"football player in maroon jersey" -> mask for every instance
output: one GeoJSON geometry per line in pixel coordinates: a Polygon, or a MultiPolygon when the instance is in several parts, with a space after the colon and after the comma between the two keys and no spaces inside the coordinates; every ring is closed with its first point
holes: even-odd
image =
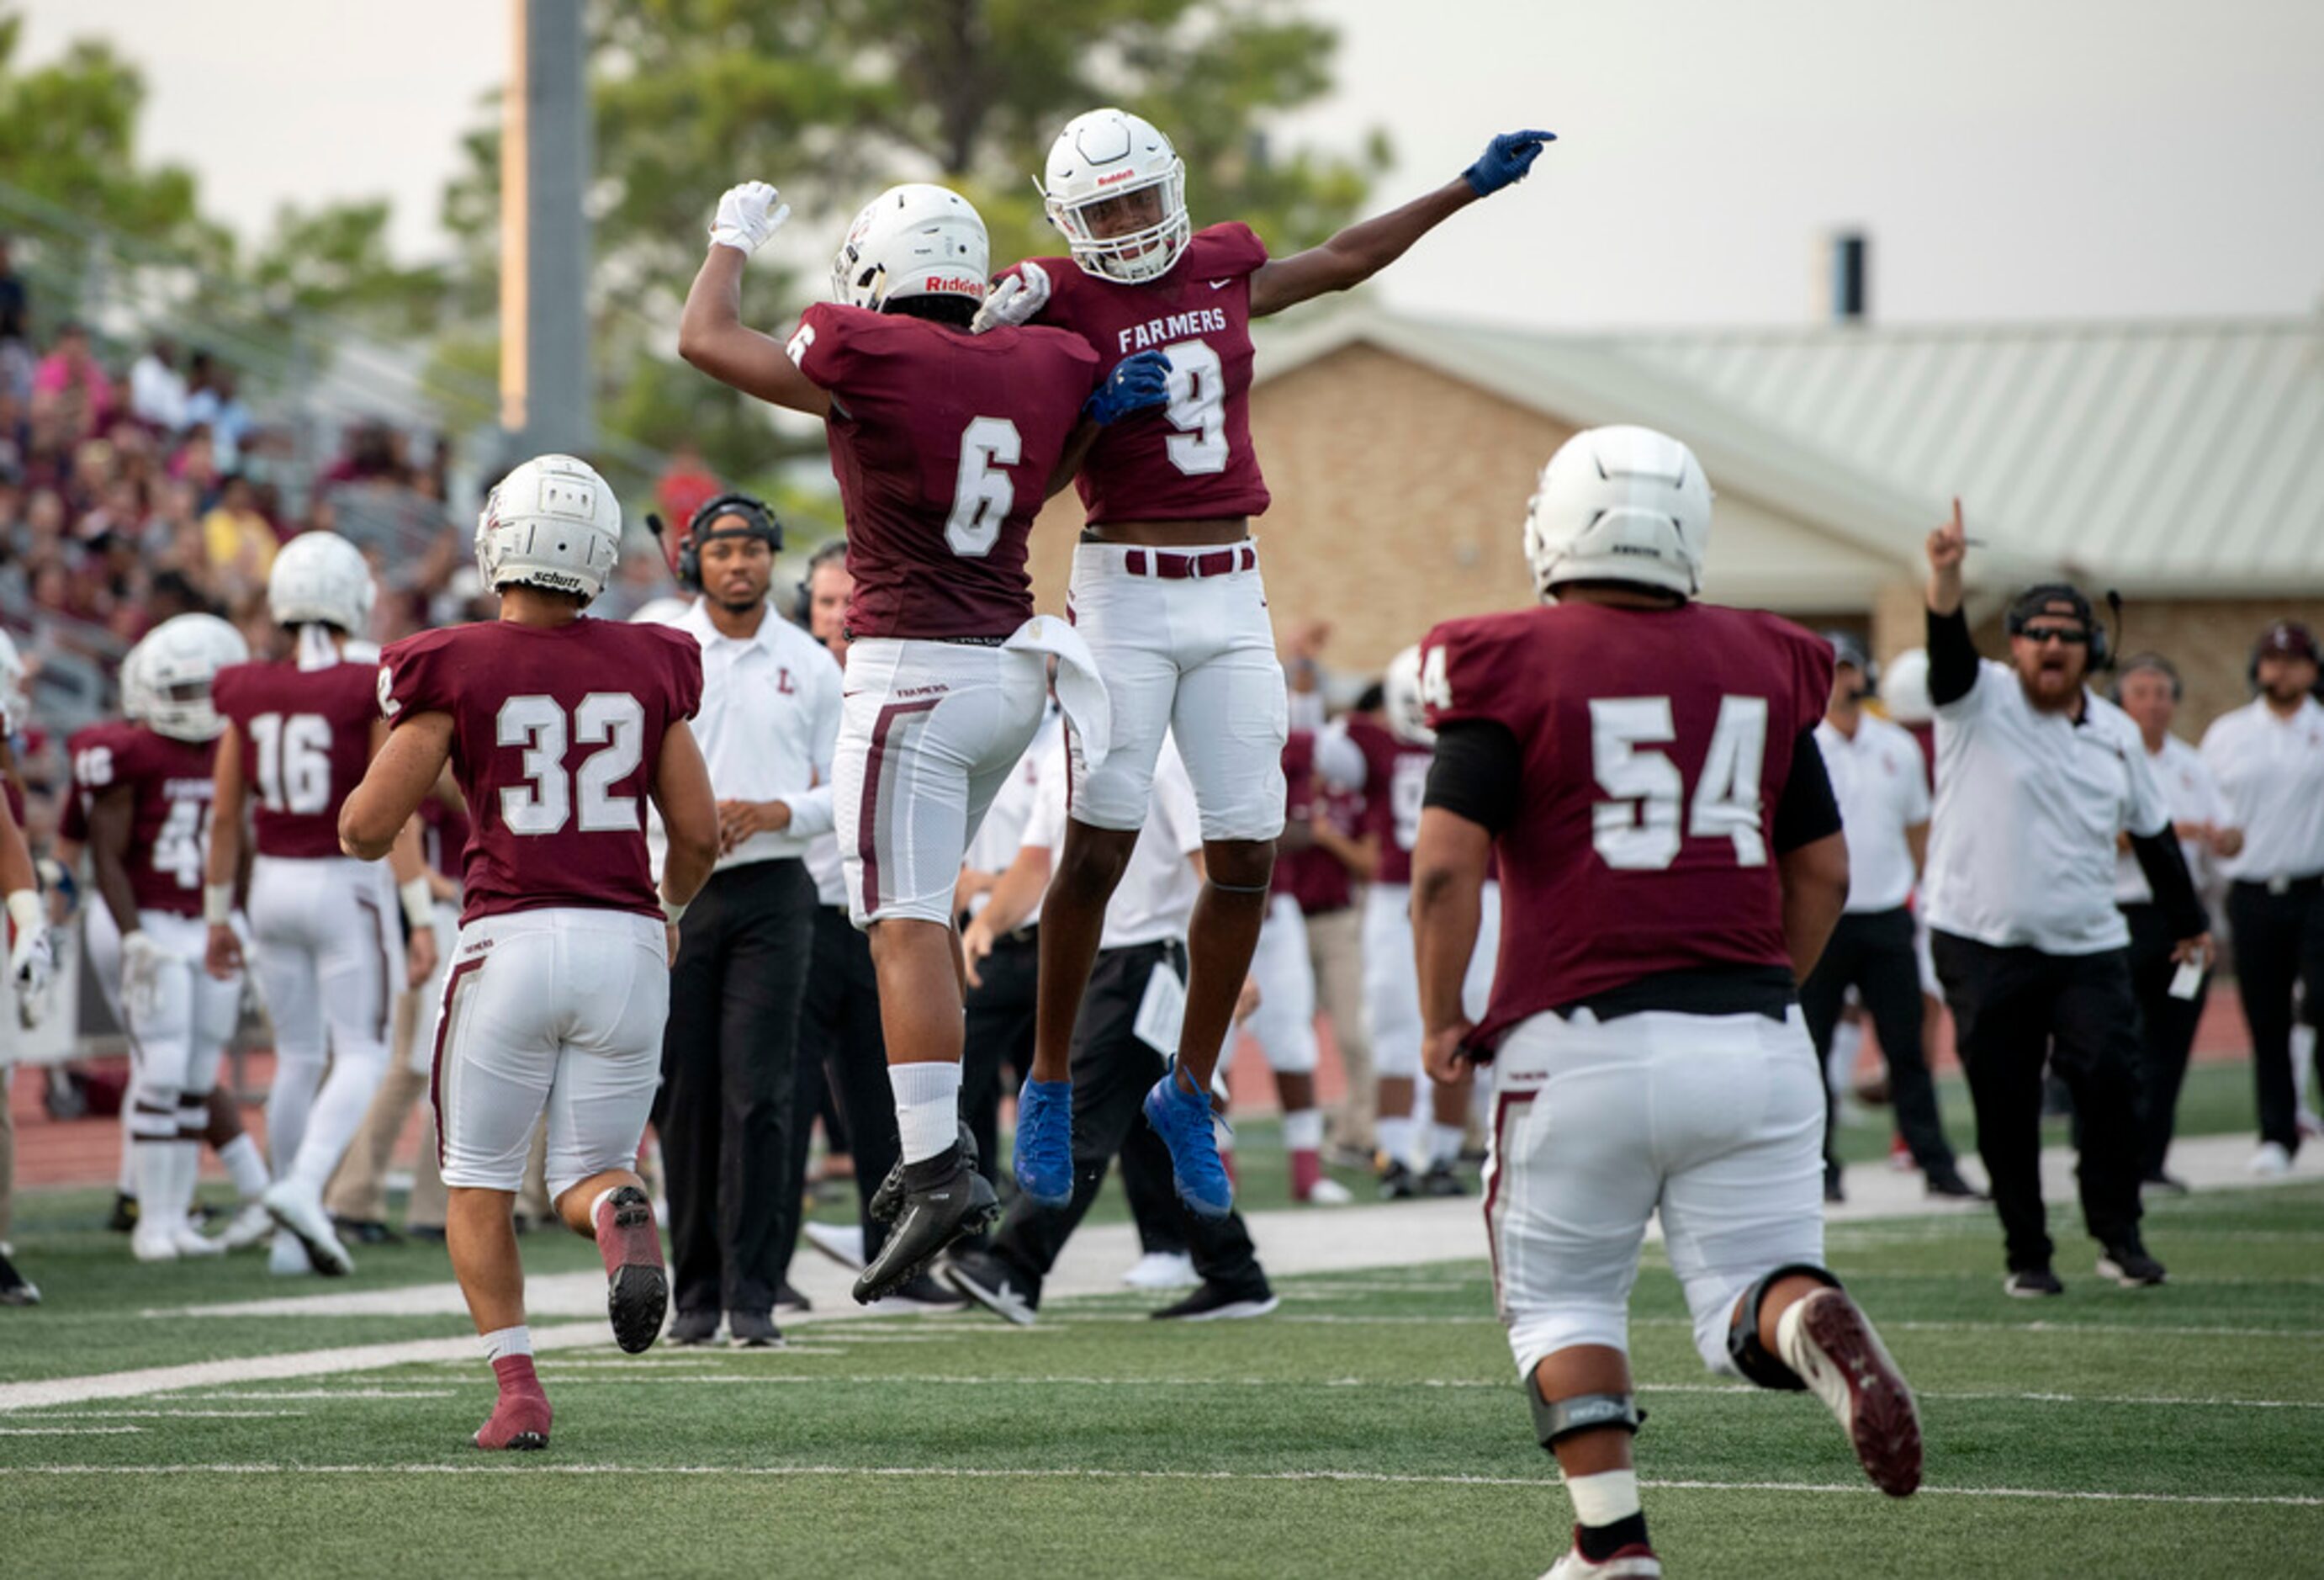
{"type": "MultiPolygon", "coordinates": [[[[1047,322],[1078,332],[1109,359],[1158,346],[1170,359],[1169,401],[1161,420],[1129,424],[1099,439],[1077,478],[1090,525],[1074,559],[1070,609],[1098,661],[1111,699],[1111,751],[1104,763],[1086,761],[1075,732],[1072,818],[1044,911],[1035,1066],[1019,1123],[1019,1181],[1046,1190],[1042,1155],[1025,1156],[1048,1128],[1069,1132],[1069,1048],[1107,906],[1144,821],[1154,764],[1165,731],[1173,728],[1197,789],[1206,851],[1206,886],[1192,926],[1187,999],[1173,1076],[1156,1085],[1146,1113],[1172,1151],[1176,1187],[1190,1209],[1215,1218],[1229,1211],[1233,1191],[1215,1146],[1208,1089],[1268,903],[1270,870],[1286,806],[1280,757],[1287,729],[1286,693],[1249,524],[1269,503],[1248,431],[1253,320],[1368,280],[1457,210],[1524,178],[1552,134],[1530,130],[1500,134],[1460,179],[1301,254],[1274,261],[1249,226],[1226,223],[1194,232],[1185,205],[1184,167],[1166,135],[1140,117],[1107,107],[1074,118],[1052,144],[1043,183],[1048,215],[1068,241],[1072,259],[1032,260],[997,285],[982,323],[1047,322]]],[[[1059,1181],[1070,1185],[1067,1157],[1055,1152],[1059,1181]]]]}
{"type": "Polygon", "coordinates": [[[632,1354],[651,1346],[667,1310],[667,1280],[650,1203],[634,1167],[657,1081],[678,916],[709,873],[718,849],[718,818],[706,771],[687,723],[701,699],[700,652],[685,632],[586,618],[618,555],[621,510],[609,485],[582,461],[550,454],[519,466],[492,492],[475,543],[484,586],[502,594],[499,620],[423,633],[388,646],[377,672],[377,695],[392,732],[338,819],[344,850],[363,861],[385,855],[448,762],[470,809],[462,923],[436,1040],[433,1087],[442,1176],[449,1190],[447,1245],[501,1392],[475,1442],[487,1449],[545,1447],[552,1413],[533,1368],[512,1211],[534,1128],[547,1112],[548,1187],[562,1221],[597,1243],[608,1277],[608,1310],[617,1344],[632,1354]],[[658,892],[651,875],[642,803],[650,798],[663,818],[669,841],[658,892]]]}
{"type": "Polygon", "coordinates": [[[393,853],[393,874],[340,854],[337,813],[388,735],[376,701],[376,649],[364,640],[376,592],[369,566],[354,544],[332,532],[307,531],[282,547],[269,571],[268,611],[290,649],[279,658],[233,666],[218,674],[213,696],[229,727],[219,738],[214,767],[213,828],[204,898],[208,961],[214,975],[239,976],[244,949],[231,921],[243,863],[244,811],[254,807],[248,908],[254,971],[276,1034],[276,1069],[267,1104],[269,1141],[277,1177],[263,1199],[281,1229],[272,1248],[274,1272],[348,1274],[355,1266],[323,1206],[322,1194],[355,1134],[387,1068],[389,1030],[397,992],[433,972],[436,946],[418,818],[409,823],[393,853]],[[398,886],[411,933],[408,961],[395,908],[398,886]]]}
{"type": "Polygon", "coordinates": [[[1423,688],[1437,737],[1414,860],[1415,931],[1428,1071],[1441,1083],[1496,1059],[1495,1135],[1485,1203],[1499,1305],[1541,1442],[1557,1459],[1575,1507],[1575,1543],[1550,1575],[1656,1575],[1630,1455],[1637,1424],[1627,1355],[1627,1305],[1647,1217],[1657,1211],[1706,1364],[1767,1389],[1813,1390],[1839,1418],[1874,1484],[1898,1497],[1918,1485],[1923,1451],[1914,1397],[1868,1321],[1822,1264],[1820,1071],[1794,995],[1838,919],[1847,891],[1847,845],[1813,734],[1831,688],[1830,646],[1775,616],[1697,602],[1712,494],[1687,447],[1643,428],[1581,432],[1546,467],[1527,515],[1524,547],[1545,606],[1440,624],[1424,644],[1423,688]],[[1473,1024],[1462,1002],[1488,862],[1497,855],[1508,917],[1489,1008],[1473,1024]]]}
{"type": "MultiPolygon", "coordinates": [[[[973,336],[969,322],[985,291],[989,245],[982,219],[958,194],[923,183],[891,188],[859,214],[832,265],[832,302],[808,307],[787,346],[741,323],[740,282],[748,256],[789,213],[772,187],[752,181],[722,197],[708,254],[686,301],[678,351],[703,371],[759,399],[823,418],[846,519],[850,651],[834,781],[835,823],[853,920],[871,935],[901,1146],[901,1215],[853,1289],[860,1302],[882,1298],[915,1277],[947,1243],[997,1216],[997,1197],[957,1142],[964,993],[952,902],[964,854],[1001,783],[1016,765],[1045,712],[1047,657],[1060,659],[1060,701],[1103,737],[1107,708],[1086,648],[1066,622],[1035,615],[1024,563],[1032,518],[1102,428],[1166,400],[1166,365],[1159,355],[1095,354],[1081,337],[1050,327],[973,336]]],[[[1052,1189],[1036,1197],[1058,1206],[1071,1197],[1070,1148],[1058,1133],[1052,1189]]],[[[895,1192],[881,1191],[880,1211],[896,1211],[895,1192]]]]}
{"type": "Polygon", "coordinates": [[[248,656],[245,643],[231,625],[209,614],[186,614],[163,624],[140,644],[135,670],[140,722],[104,747],[85,749],[75,757],[76,783],[88,798],[87,820],[96,886],[118,935],[123,1023],[136,1051],[131,1126],[140,1207],[131,1248],[141,1261],[217,1253],[225,1247],[193,1232],[187,1220],[217,1064],[238,1018],[241,982],[217,978],[203,970],[202,887],[212,805],[212,744],[226,727],[210,696],[217,673],[248,656]]]}

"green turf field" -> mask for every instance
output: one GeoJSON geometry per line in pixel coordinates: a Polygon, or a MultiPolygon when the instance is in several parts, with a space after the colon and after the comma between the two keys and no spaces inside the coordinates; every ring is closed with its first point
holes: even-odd
{"type": "MultiPolygon", "coordinates": [[[[1562,1549],[1567,1506],[1529,1429],[1480,1261],[1285,1280],[1282,1311],[1264,1320],[1191,1327],[1151,1324],[1141,1297],[1057,1302],[1026,1331],[980,1317],[813,1323],[784,1352],[667,1351],[625,1359],[604,1342],[541,1356],[558,1416],[548,1454],[487,1457],[466,1445],[492,1393],[475,1359],[197,1387],[0,1413],[0,1572],[14,1575],[752,1573],[809,1575],[1535,1575],[1562,1549]]],[[[1868,1490],[1832,1422],[1808,1399],[1757,1394],[1702,1372],[1675,1285],[1654,1253],[1638,1287],[1634,1345],[1650,1424],[1638,1445],[1655,1540],[1673,1575],[2291,1575],[2324,1570],[2324,1186],[2310,1184],[2154,1203],[2148,1240],[2174,1272],[2169,1288],[2123,1292],[2091,1278],[2088,1244],[2058,1212],[2065,1299],[2032,1306],[2003,1298],[1992,1223],[1978,1212],[1836,1227],[1831,1252],[1922,1392],[1930,1459],[1923,1494],[1900,1506],[1868,1490]]],[[[219,1266],[134,1269],[101,1233],[52,1226],[23,1236],[54,1295],[40,1310],[0,1313],[0,1381],[460,1334],[458,1317],[180,1316],[176,1307],[283,1293],[254,1257],[219,1266]]],[[[362,1287],[441,1278],[440,1249],[369,1251],[362,1287]]],[[[586,1244],[542,1234],[525,1242],[537,1270],[589,1267],[586,1244]]]]}

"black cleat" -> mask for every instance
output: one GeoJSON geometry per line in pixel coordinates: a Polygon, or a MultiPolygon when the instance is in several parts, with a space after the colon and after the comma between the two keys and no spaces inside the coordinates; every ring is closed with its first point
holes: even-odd
{"type": "Polygon", "coordinates": [[[599,1209],[595,1225],[597,1243],[608,1271],[608,1317],[617,1345],[627,1354],[641,1354],[651,1347],[660,1333],[668,1309],[668,1280],[650,1201],[638,1186],[618,1187],[599,1209]]]}
{"type": "Polygon", "coordinates": [[[106,1224],[107,1231],[126,1234],[134,1231],[140,1216],[138,1197],[131,1194],[117,1192],[106,1224]]]}
{"type": "Polygon", "coordinates": [[[901,1207],[880,1252],[857,1280],[851,1292],[859,1304],[869,1304],[894,1293],[926,1270],[937,1255],[960,1238],[991,1227],[1000,1219],[1000,1203],[991,1185],[974,1169],[973,1147],[957,1143],[941,1154],[901,1167],[901,1207]]]}
{"type": "Polygon", "coordinates": [[[944,1276],[958,1293],[1016,1326],[1032,1326],[1037,1317],[1038,1291],[1024,1289],[1005,1264],[989,1253],[965,1249],[955,1251],[947,1260],[944,1276]]]}
{"type": "Polygon", "coordinates": [[[1408,1166],[1400,1161],[1392,1161],[1379,1174],[1378,1193],[1380,1199],[1386,1201],[1411,1199],[1419,1194],[1419,1178],[1408,1166]]]}
{"type": "Polygon", "coordinates": [[[669,1342],[675,1345],[690,1347],[708,1344],[715,1338],[721,1323],[720,1313],[715,1310],[688,1311],[681,1309],[670,1322],[667,1335],[669,1342]]]}
{"type": "Polygon", "coordinates": [[[2100,1277],[2110,1279],[2126,1289],[2160,1286],[2166,1281],[2167,1274],[2163,1265],[2145,1251],[2135,1238],[2107,1249],[2095,1268],[2100,1277]]]}
{"type": "Polygon", "coordinates": [[[1280,1300],[1263,1284],[1255,1291],[1234,1291],[1207,1281],[1179,1301],[1149,1313],[1152,1319],[1199,1321],[1229,1320],[1263,1317],[1276,1311],[1280,1300]]]}
{"type": "Polygon", "coordinates": [[[1982,1203],[1989,1199],[1987,1195],[1971,1186],[1957,1170],[1929,1174],[1926,1178],[1926,1195],[1932,1199],[1954,1200],[1965,1203],[1982,1203]]]}
{"type": "Polygon", "coordinates": [[[2064,1287],[2049,1267],[2045,1267],[2013,1270],[2005,1281],[2005,1292],[2013,1298],[2028,1298],[2061,1296],[2065,1293],[2064,1287]]]}
{"type": "Polygon", "coordinates": [[[4,1250],[0,1250],[0,1307],[27,1307],[40,1304],[40,1290],[14,1267],[4,1250]]]}
{"type": "Polygon", "coordinates": [[[780,1283],[774,1300],[774,1307],[777,1312],[788,1314],[803,1314],[812,1310],[812,1303],[808,1297],[797,1289],[786,1279],[780,1283]]]}
{"type": "MultiPolygon", "coordinates": [[[[904,1178],[904,1166],[899,1157],[875,1190],[866,1208],[868,1215],[880,1224],[892,1224],[901,1211],[907,1188],[904,1178]]],[[[973,1132],[964,1120],[958,1126],[956,1145],[969,1169],[975,1172],[981,1166],[981,1155],[973,1132]]]]}
{"type": "Polygon", "coordinates": [[[1428,1197],[1462,1197],[1468,1194],[1466,1186],[1450,1162],[1440,1162],[1432,1166],[1418,1180],[1419,1195],[1428,1197]]]}
{"type": "Polygon", "coordinates": [[[731,1346],[737,1348],[782,1348],[786,1341],[770,1314],[733,1311],[725,1315],[731,1346]]]}

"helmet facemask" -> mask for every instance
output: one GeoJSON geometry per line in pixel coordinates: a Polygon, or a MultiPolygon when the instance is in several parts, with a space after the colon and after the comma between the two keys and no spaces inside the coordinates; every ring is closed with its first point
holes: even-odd
{"type": "Polygon", "coordinates": [[[1166,171],[1134,182],[1129,182],[1072,204],[1050,196],[1044,204],[1052,221],[1066,237],[1071,255],[1086,273],[1121,283],[1140,283],[1161,278],[1174,267],[1191,239],[1192,228],[1185,200],[1184,162],[1174,157],[1166,171]],[[1157,196],[1159,217],[1148,224],[1112,236],[1102,233],[1113,207],[1147,192],[1157,196]]]}

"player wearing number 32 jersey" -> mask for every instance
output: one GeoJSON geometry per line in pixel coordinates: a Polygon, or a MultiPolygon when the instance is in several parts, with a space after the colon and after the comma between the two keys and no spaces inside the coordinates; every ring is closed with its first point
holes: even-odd
{"type": "Polygon", "coordinates": [[[609,1311],[617,1343],[633,1354],[651,1345],[667,1308],[667,1281],[650,1200],[633,1168],[659,1076],[678,918],[708,874],[716,855],[718,820],[706,768],[687,725],[702,696],[701,658],[691,635],[661,625],[613,624],[585,617],[619,553],[620,507],[604,479],[571,457],[547,455],[517,467],[488,497],[475,536],[480,572],[503,598],[499,621],[425,633],[390,645],[382,656],[375,693],[391,735],[340,817],[342,847],[365,860],[382,855],[449,763],[470,810],[462,917],[437,1036],[432,1082],[451,1260],[501,1387],[497,1407],[475,1439],[484,1448],[545,1447],[551,1413],[532,1366],[511,1209],[535,1125],[547,1113],[547,1184],[563,1222],[597,1243],[609,1278],[609,1311]],[[650,799],[669,835],[659,892],[650,871],[645,813],[650,799]]]}
{"type": "MultiPolygon", "coordinates": [[[[954,1238],[997,1215],[997,1197],[958,1142],[957,1101],[964,1024],[952,902],[963,857],[999,787],[1016,766],[1044,714],[1049,658],[1058,660],[1057,695],[1067,715],[1095,733],[1092,760],[1102,761],[1109,712],[1087,649],[1065,621],[1035,616],[1024,562],[1033,517],[1103,426],[1164,402],[1167,367],[1159,353],[1096,355],[1080,337],[1047,327],[973,336],[968,324],[985,291],[989,245],[982,223],[968,202],[941,187],[906,184],[881,194],[856,217],[832,266],[832,302],[808,308],[786,345],[741,324],[740,282],[746,258],[788,214],[773,188],[752,181],[725,193],[681,324],[680,355],[716,378],[759,398],[823,418],[847,525],[849,656],[831,794],[851,917],[870,934],[901,1147],[901,1201],[893,1229],[854,1287],[858,1300],[878,1299],[916,1274],[954,1238]]],[[[874,1211],[890,1211],[898,1193],[881,1191],[874,1211]]]]}
{"type": "Polygon", "coordinates": [[[1712,498],[1697,460],[1682,443],[1643,428],[1579,433],[1545,468],[1526,523],[1525,551],[1547,606],[1441,624],[1423,644],[1422,689],[1437,737],[1412,868],[1416,940],[1428,1073],[1445,1082],[1477,1058],[1496,1058],[1496,1125],[1485,1205],[1500,1309],[1542,1443],[1558,1459],[1578,1517],[1576,1545],[1550,1575],[1660,1575],[1647,1541],[1630,1448],[1638,1423],[1627,1361],[1627,1303],[1648,1215],[1658,1213],[1706,1364],[1771,1390],[1812,1389],[1840,1418],[1872,1481],[1898,1497],[1918,1485],[1922,1448],[1913,1397],[1865,1318],[1822,1265],[1820,1078],[1794,993],[1837,919],[1847,891],[1846,844],[1813,735],[1831,683],[1829,645],[1777,617],[1696,602],[1712,498]],[[1497,855],[1506,913],[1495,982],[1481,1024],[1466,1019],[1462,993],[1488,859],[1497,855]]]}

